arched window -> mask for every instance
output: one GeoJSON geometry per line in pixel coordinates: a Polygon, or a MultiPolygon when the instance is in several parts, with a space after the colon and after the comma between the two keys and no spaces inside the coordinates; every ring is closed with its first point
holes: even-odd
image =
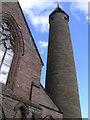
{"type": "Polygon", "coordinates": [[[27,114],[29,114],[28,108],[22,103],[17,104],[14,108],[15,114],[15,118],[18,118],[22,120],[27,120],[27,114]]]}
{"type": "Polygon", "coordinates": [[[26,111],[22,108],[24,107],[21,107],[16,111],[15,118],[18,118],[20,120],[27,120],[26,115],[26,111]]]}
{"type": "Polygon", "coordinates": [[[22,112],[19,108],[16,112],[15,118],[19,118],[19,120],[22,120],[22,116],[23,116],[22,112]]]}
{"type": "Polygon", "coordinates": [[[14,45],[15,42],[11,33],[9,27],[7,23],[0,23],[0,82],[6,84],[7,79],[11,64],[14,54],[14,53],[15,43],[14,45]]]}

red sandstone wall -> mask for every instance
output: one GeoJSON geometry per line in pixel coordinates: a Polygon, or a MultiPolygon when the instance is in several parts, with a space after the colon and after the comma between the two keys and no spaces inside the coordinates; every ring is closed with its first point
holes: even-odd
{"type": "Polygon", "coordinates": [[[41,85],[39,89],[37,86],[33,85],[32,93],[31,100],[33,103],[36,103],[40,105],[43,110],[42,112],[42,116],[43,118],[48,115],[50,115],[54,118],[62,118],[63,113],[62,115],[62,113],[53,102],[47,94],[42,86],[41,85]],[[40,91],[40,99],[38,99],[38,94],[40,91]]]}
{"type": "Polygon", "coordinates": [[[25,97],[27,99],[31,98],[30,97],[31,83],[33,80],[36,84],[40,85],[40,81],[41,71],[42,64],[37,51],[32,40],[32,38],[30,34],[24,19],[21,11],[19,7],[18,3],[15,3],[11,2],[13,3],[6,2],[8,3],[3,3],[2,9],[3,7],[3,13],[7,13],[13,16],[17,23],[19,27],[19,28],[21,31],[24,42],[24,56],[20,56],[20,61],[19,61],[17,70],[15,75],[14,80],[11,78],[10,77],[11,82],[13,80],[14,81],[13,90],[15,93],[16,94],[20,96],[25,97]]]}
{"type": "MultiPolygon", "coordinates": [[[[17,23],[20,29],[23,36],[24,44],[24,56],[21,55],[21,53],[19,57],[18,68],[15,61],[14,62],[16,68],[17,66],[17,70],[15,74],[14,79],[10,76],[9,77],[9,82],[11,82],[13,81],[13,86],[12,90],[13,90],[15,94],[19,96],[29,100],[31,96],[31,103],[32,101],[35,104],[39,104],[43,110],[42,117],[45,117],[47,115],[51,115],[55,118],[62,118],[62,114],[59,110],[46,93],[42,87],[40,87],[40,81],[41,69],[42,65],[41,60],[36,49],[32,40],[32,38],[28,30],[25,22],[20,9],[17,3],[3,3],[3,12],[7,13],[13,16],[17,23]],[[33,88],[32,85],[32,80],[33,82],[33,88]]],[[[6,96],[5,101],[6,106],[8,103],[8,106],[5,110],[5,106],[4,105],[5,112],[6,110],[6,116],[8,116],[12,117],[13,113],[12,112],[12,110],[15,106],[15,102],[13,98],[12,98],[10,102],[6,96]],[[9,116],[9,114],[9,109],[11,109],[10,113],[11,113],[9,116]],[[12,104],[11,102],[12,100],[12,104]]],[[[35,113],[35,108],[33,108],[32,111],[33,112],[35,113]]],[[[40,113],[38,112],[36,113],[41,115],[41,109],[40,112],[40,113]]],[[[18,103],[19,99],[17,98],[16,102],[18,103]]],[[[31,107],[30,106],[29,111],[31,111],[31,107]]],[[[14,69],[15,69],[12,65],[11,67],[14,69]]],[[[7,83],[8,87],[9,86],[8,84],[10,83],[7,83]]],[[[22,51],[17,51],[20,52],[22,51]]],[[[13,72],[12,73],[13,75],[13,72]]],[[[26,105],[26,102],[25,103],[26,105]]]]}

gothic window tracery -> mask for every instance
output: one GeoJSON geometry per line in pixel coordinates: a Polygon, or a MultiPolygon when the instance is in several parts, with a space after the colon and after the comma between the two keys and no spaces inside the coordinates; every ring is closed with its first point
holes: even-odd
{"type": "Polygon", "coordinates": [[[14,39],[10,31],[8,24],[4,22],[5,23],[0,23],[0,82],[5,84],[7,80],[8,75],[10,68],[12,60],[14,55],[15,43],[14,39]]]}

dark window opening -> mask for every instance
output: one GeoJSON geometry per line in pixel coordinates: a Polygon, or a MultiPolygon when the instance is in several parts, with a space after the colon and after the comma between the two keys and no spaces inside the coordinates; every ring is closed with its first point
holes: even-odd
{"type": "Polygon", "coordinates": [[[15,42],[9,28],[7,23],[0,23],[0,82],[6,84],[6,82],[10,68],[11,64],[14,54],[15,42]]]}
{"type": "Polygon", "coordinates": [[[23,119],[22,118],[22,111],[20,109],[16,111],[16,115],[15,118],[19,118],[19,120],[23,119]]]}
{"type": "Polygon", "coordinates": [[[26,120],[27,119],[26,112],[23,107],[20,107],[16,112],[15,118],[19,118],[19,120],[24,120],[25,119],[26,120]]]}
{"type": "Polygon", "coordinates": [[[53,20],[53,17],[51,17],[51,20],[53,20]]]}
{"type": "Polygon", "coordinates": [[[64,19],[67,20],[67,18],[68,17],[64,16],[64,19]]]}

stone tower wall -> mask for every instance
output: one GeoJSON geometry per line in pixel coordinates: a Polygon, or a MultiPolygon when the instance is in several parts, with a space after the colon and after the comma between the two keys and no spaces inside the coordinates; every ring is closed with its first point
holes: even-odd
{"type": "Polygon", "coordinates": [[[47,62],[47,66],[46,83],[46,90],[51,98],[58,107],[59,108],[61,108],[63,112],[64,118],[80,118],[81,116],[80,106],[79,99],[79,95],[78,90],[76,73],[74,61],[73,54],[72,46],[71,42],[70,33],[68,25],[68,19],[67,15],[63,12],[55,12],[55,13],[50,15],[49,22],[50,22],[49,39],[48,56],[47,62]]]}

